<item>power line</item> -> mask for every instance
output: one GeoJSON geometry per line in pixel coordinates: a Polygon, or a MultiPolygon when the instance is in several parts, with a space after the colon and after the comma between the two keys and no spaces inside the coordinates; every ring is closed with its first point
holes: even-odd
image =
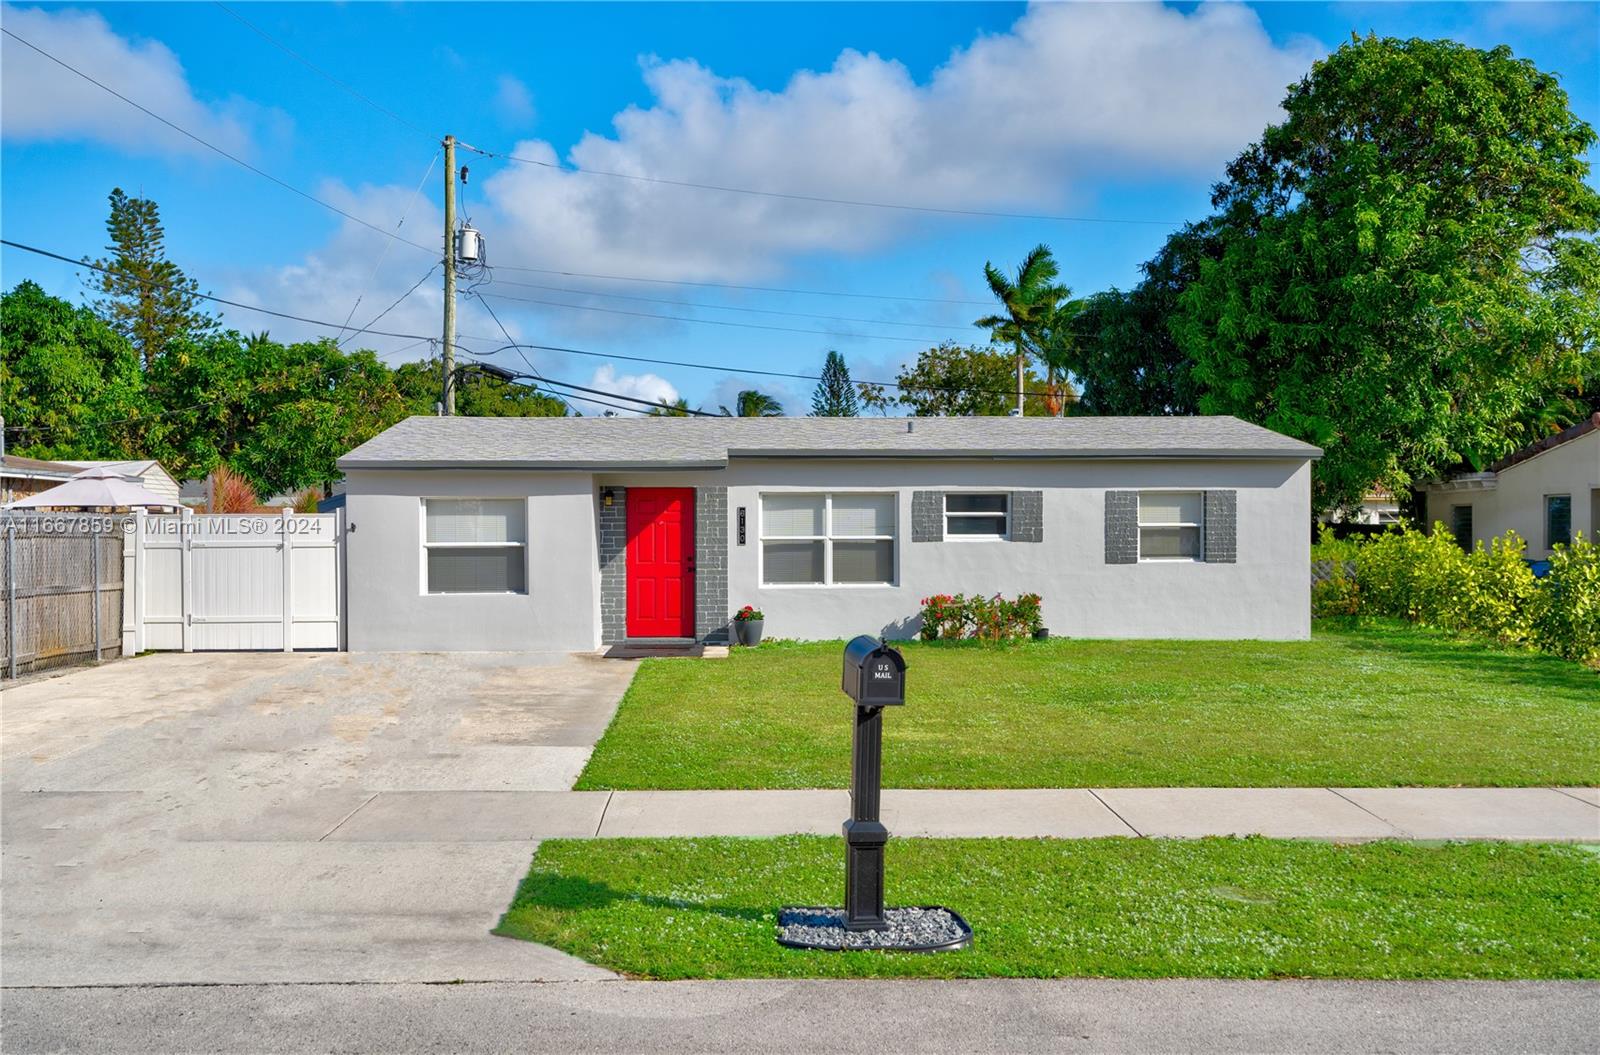
{"type": "Polygon", "coordinates": [[[497,299],[576,310],[597,312],[652,319],[770,331],[810,334],[826,337],[904,342],[926,345],[929,338],[921,337],[865,334],[848,332],[839,332],[741,322],[731,320],[699,319],[693,317],[666,315],[593,305],[584,305],[538,298],[517,297],[500,294],[484,294],[480,292],[479,297],[493,296],[497,299]]]}
{"type": "MultiPolygon", "coordinates": [[[[403,225],[439,159],[443,150],[436,150],[428,165],[422,178],[419,182],[407,204],[402,211],[393,233],[385,243],[363,287],[345,320],[346,326],[355,313],[387,257],[389,251],[397,240],[399,231],[403,225]]],[[[339,342],[341,347],[345,341],[342,336],[339,342]]]]}
{"type": "MultiPolygon", "coordinates": [[[[479,302],[484,306],[508,343],[516,344],[514,339],[488,303],[479,294],[479,302]]],[[[540,377],[539,372],[519,347],[517,353],[534,377],[540,377]]],[[[552,393],[571,411],[571,406],[557,393],[552,393]]],[[[469,293],[474,292],[470,288],[469,293]]]]}
{"type": "MultiPolygon", "coordinates": [[[[340,324],[279,311],[215,296],[211,294],[195,292],[191,294],[198,298],[275,317],[324,327],[330,330],[338,330],[340,324]]],[[[0,244],[66,263],[73,266],[104,272],[111,272],[110,268],[83,260],[77,260],[52,252],[4,238],[0,238],[0,244]]],[[[366,327],[363,331],[371,335],[411,339],[427,339],[423,335],[375,330],[366,327]]],[[[160,289],[175,289],[174,285],[142,280],[143,285],[160,289]]]]}
{"type": "MultiPolygon", "coordinates": [[[[818,381],[822,376],[638,356],[524,342],[513,342],[478,355],[490,355],[515,348],[546,351],[711,371],[736,375],[767,376],[818,381]]],[[[242,309],[331,329],[338,327],[336,323],[288,313],[196,292],[197,297],[242,309]]],[[[854,383],[917,391],[963,391],[978,394],[1016,395],[1014,389],[980,389],[969,386],[932,386],[903,384],[899,382],[858,380],[854,383]]],[[[0,244],[73,265],[108,272],[107,268],[1,237],[0,244]]],[[[366,329],[370,335],[400,338],[419,342],[434,340],[431,335],[366,329]]],[[[457,340],[488,341],[492,338],[463,335],[457,340]]],[[[1052,393],[1026,389],[1025,395],[1046,396],[1052,393]]],[[[146,283],[154,288],[173,289],[168,283],[146,283]]]]}
{"type": "Polygon", "coordinates": [[[738,305],[713,304],[701,301],[682,301],[559,286],[494,279],[491,284],[543,290],[577,295],[602,297],[681,307],[689,307],[831,321],[954,331],[950,325],[939,323],[913,322],[863,317],[852,317],[757,308],[738,305]]]}
{"type": "Polygon", "coordinates": [[[378,103],[350,85],[331,74],[273,37],[218,0],[213,0],[214,4],[256,34],[306,67],[375,110],[385,115],[409,129],[431,139],[435,137],[396,112],[378,103]]]}
{"type": "Polygon", "coordinates": [[[309,193],[221,148],[126,96],[4,27],[0,27],[0,32],[47,59],[215,153],[293,193],[355,223],[429,253],[436,252],[435,248],[409,241],[309,193]]]}
{"type": "Polygon", "coordinates": [[[502,264],[496,264],[496,270],[521,272],[622,282],[659,284],[795,295],[850,298],[992,307],[994,300],[974,300],[892,295],[846,291],[772,287],[703,281],[675,280],[635,276],[600,274],[502,264]]]}
{"type": "MultiPolygon", "coordinates": [[[[855,208],[864,208],[943,215],[1056,222],[1181,227],[1179,222],[1158,220],[1057,214],[1027,213],[931,206],[860,199],[852,199],[715,184],[577,166],[568,167],[559,163],[524,157],[507,152],[490,150],[459,142],[462,148],[483,156],[557,171],[715,192],[782,199],[855,208]]],[[[216,5],[265,40],[332,84],[410,130],[432,138],[430,133],[315,64],[217,0],[212,0],[216,5]]]]}
{"type": "Polygon", "coordinates": [[[409,289],[360,329],[352,331],[337,342],[336,346],[342,348],[345,342],[364,333],[372,332],[370,328],[411,295],[438,270],[439,265],[435,264],[409,289]]]}
{"type": "Polygon", "coordinates": [[[1050,214],[1023,213],[915,205],[869,200],[838,198],[705,183],[576,166],[569,169],[562,164],[479,148],[461,141],[460,146],[483,156],[559,171],[725,193],[774,198],[840,206],[971,217],[1059,222],[1182,227],[1181,223],[1171,221],[1050,214]]]}

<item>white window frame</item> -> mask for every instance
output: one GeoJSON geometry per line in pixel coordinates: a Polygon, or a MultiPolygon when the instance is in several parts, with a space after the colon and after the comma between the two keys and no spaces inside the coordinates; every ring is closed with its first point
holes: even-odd
{"type": "Polygon", "coordinates": [[[1204,563],[1206,543],[1204,522],[1205,494],[1204,489],[1186,488],[1149,488],[1137,490],[1138,502],[1137,536],[1139,554],[1138,561],[1142,563],[1204,563]],[[1143,498],[1144,494],[1193,494],[1199,496],[1200,519],[1198,523],[1185,522],[1145,523],[1143,519],[1143,498]],[[1178,556],[1168,557],[1146,557],[1143,551],[1143,533],[1146,528],[1197,528],[1197,554],[1193,557],[1178,556]]]}
{"type": "Polygon", "coordinates": [[[758,583],[760,589],[877,589],[897,587],[899,582],[899,558],[900,492],[874,489],[858,490],[814,491],[764,491],[758,493],[757,507],[758,511],[758,583]],[[833,545],[835,541],[853,542],[886,541],[891,543],[892,578],[886,582],[860,583],[837,583],[833,581],[833,545]],[[819,583],[770,583],[765,578],[765,544],[769,542],[823,542],[823,581],[819,583]],[[891,498],[894,519],[892,532],[887,535],[866,535],[832,536],[833,499],[836,494],[856,496],[879,496],[891,498]],[[765,522],[766,499],[770,497],[821,497],[823,501],[823,518],[824,534],[771,536],[766,533],[765,522]]]}
{"type": "Polygon", "coordinates": [[[970,491],[947,491],[943,493],[943,511],[944,521],[942,534],[946,541],[970,542],[985,542],[1010,541],[1012,531],[1012,497],[1010,491],[972,490],[970,491]],[[1004,498],[1004,528],[1000,534],[952,534],[949,529],[950,518],[992,518],[1000,514],[992,512],[978,512],[952,511],[949,507],[949,499],[952,494],[957,495],[998,495],[1004,498]]]}
{"type": "Polygon", "coordinates": [[[419,550],[419,579],[420,595],[430,597],[529,596],[531,578],[528,563],[527,536],[531,528],[527,499],[519,499],[514,496],[436,495],[420,497],[418,506],[419,550]],[[478,501],[515,502],[520,500],[523,505],[524,539],[516,542],[476,543],[442,543],[429,541],[427,529],[427,506],[430,501],[478,501]],[[506,549],[515,547],[521,551],[525,586],[522,590],[490,591],[434,591],[430,589],[428,566],[428,552],[433,549],[506,549]]]}

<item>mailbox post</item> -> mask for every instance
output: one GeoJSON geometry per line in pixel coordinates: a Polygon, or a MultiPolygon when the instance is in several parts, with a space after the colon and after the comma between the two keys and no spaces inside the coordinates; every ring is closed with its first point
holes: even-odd
{"type": "Polygon", "coordinates": [[[851,817],[842,825],[847,849],[845,893],[846,929],[852,931],[882,930],[888,926],[884,911],[884,848],[889,835],[880,818],[882,759],[882,708],[905,703],[905,662],[900,652],[879,640],[862,635],[845,645],[842,689],[856,704],[852,732],[851,817]]]}

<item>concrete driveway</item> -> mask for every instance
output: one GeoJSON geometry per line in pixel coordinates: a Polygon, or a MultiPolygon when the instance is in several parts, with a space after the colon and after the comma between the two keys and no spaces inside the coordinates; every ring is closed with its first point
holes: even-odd
{"type": "Polygon", "coordinates": [[[515,818],[545,816],[560,800],[575,832],[598,825],[604,797],[558,795],[572,785],[633,674],[632,662],[552,654],[168,654],[137,658],[7,688],[0,709],[0,850],[3,854],[4,986],[251,982],[530,980],[601,978],[606,973],[555,951],[489,935],[528,865],[535,843],[506,835],[515,818]],[[477,840],[475,824],[494,834],[477,840]]]}

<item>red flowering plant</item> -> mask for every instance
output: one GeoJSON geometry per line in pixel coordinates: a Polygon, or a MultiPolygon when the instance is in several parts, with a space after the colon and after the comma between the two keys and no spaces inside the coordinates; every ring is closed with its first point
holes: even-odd
{"type": "Polygon", "coordinates": [[[937,594],[922,599],[921,625],[920,634],[925,641],[943,638],[958,638],[962,636],[967,620],[967,602],[964,595],[937,594]]]}
{"type": "Polygon", "coordinates": [[[764,619],[764,614],[759,610],[750,605],[746,605],[737,612],[733,617],[735,621],[759,621],[764,619]]]}

